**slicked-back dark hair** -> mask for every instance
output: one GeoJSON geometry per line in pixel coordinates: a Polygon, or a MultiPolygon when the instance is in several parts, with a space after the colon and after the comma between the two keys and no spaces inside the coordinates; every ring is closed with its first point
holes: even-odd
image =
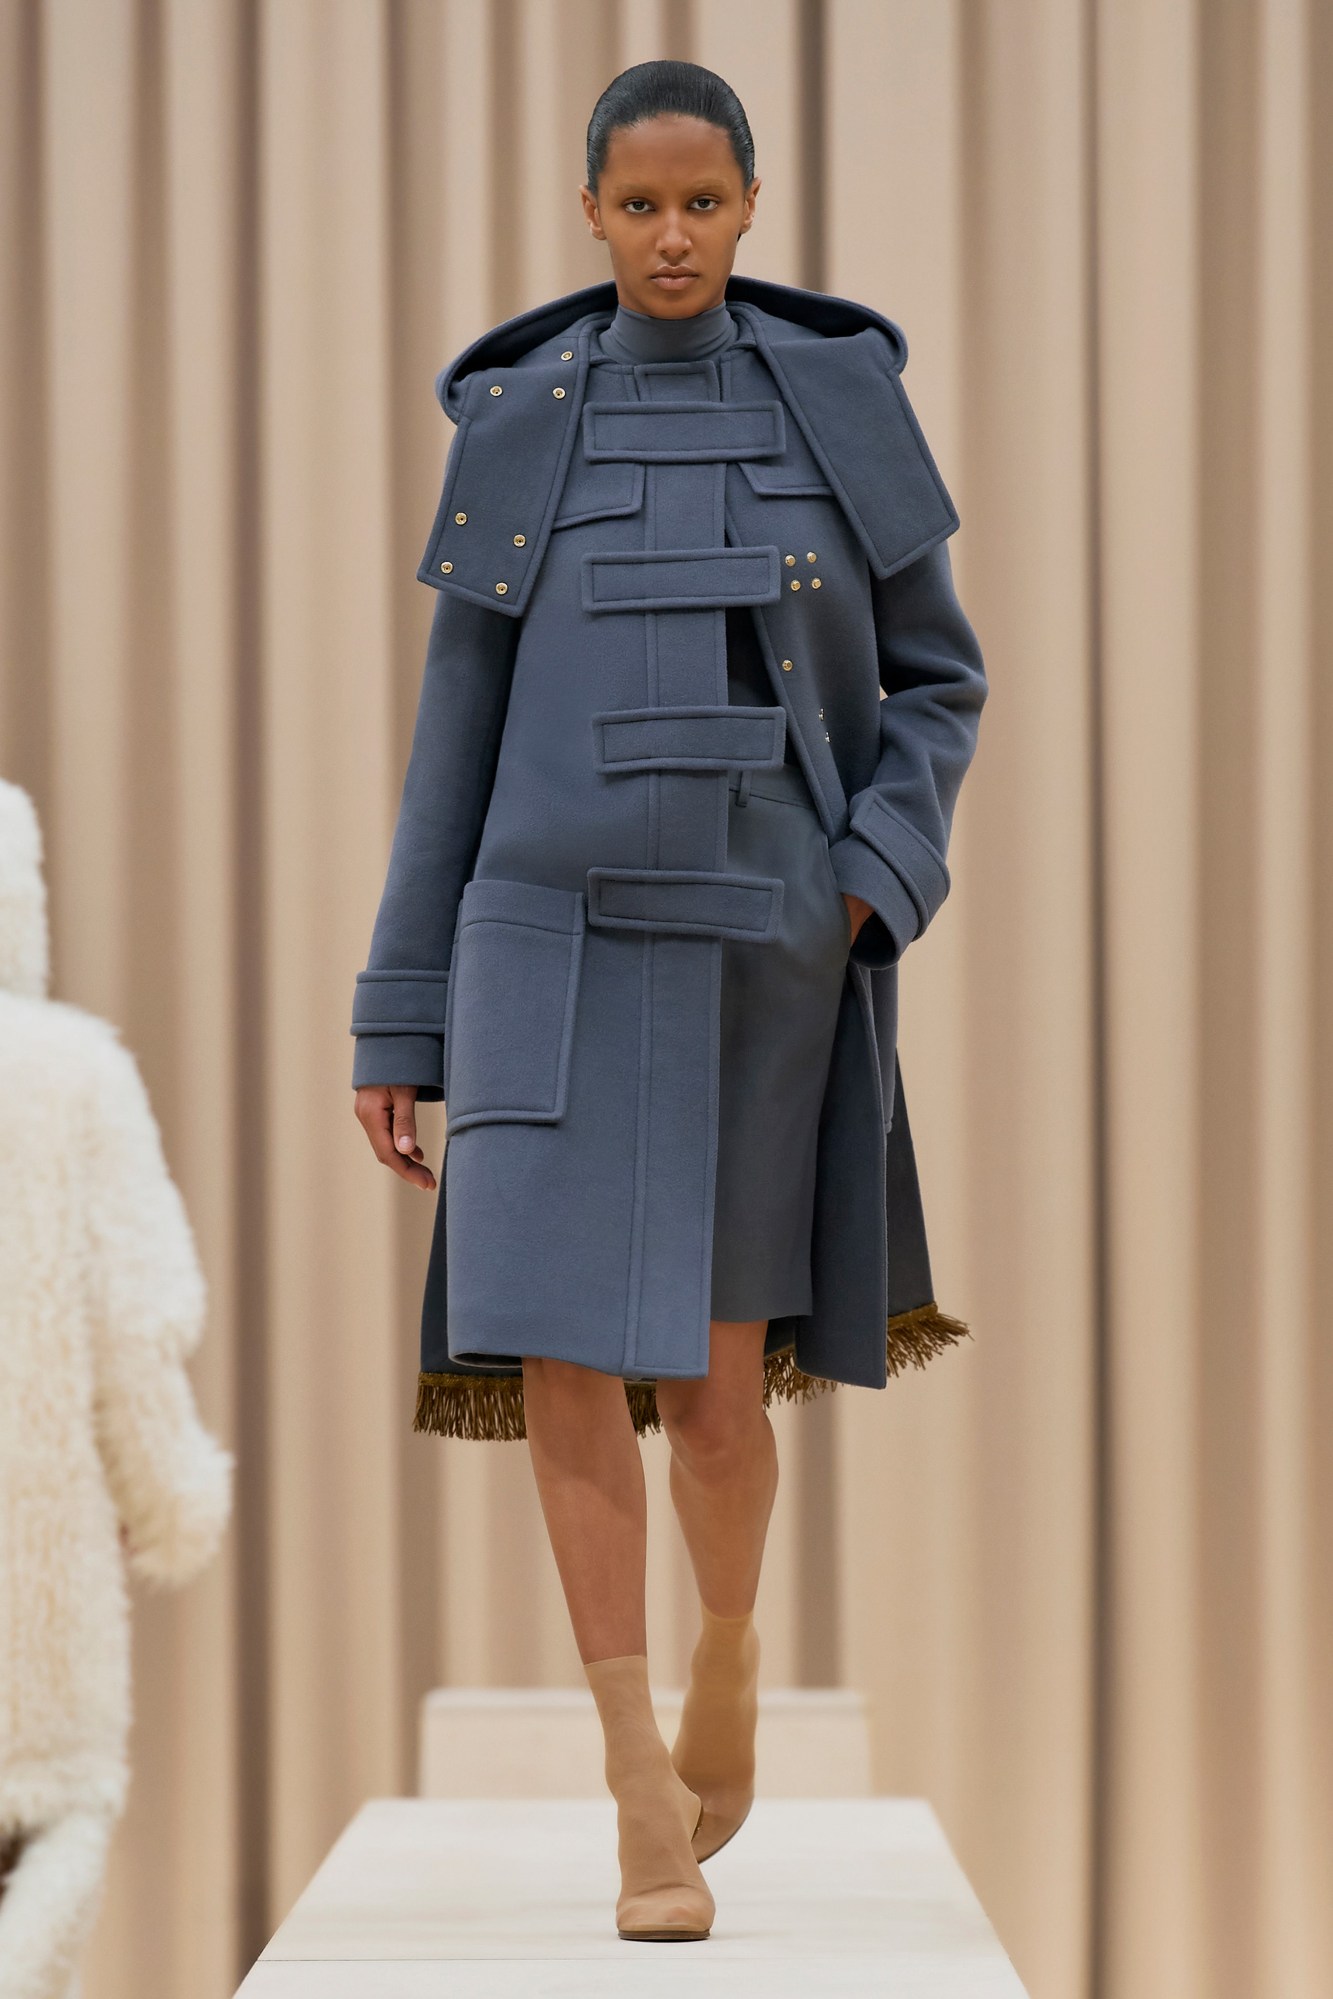
{"type": "Polygon", "coordinates": [[[680,60],[662,59],[637,63],[617,75],[602,93],[593,109],[587,132],[586,183],[592,194],[596,195],[611,136],[617,128],[631,126],[663,113],[693,116],[715,126],[727,134],[747,191],[755,177],[754,143],[746,114],[734,90],[719,75],[700,65],[680,60]]]}

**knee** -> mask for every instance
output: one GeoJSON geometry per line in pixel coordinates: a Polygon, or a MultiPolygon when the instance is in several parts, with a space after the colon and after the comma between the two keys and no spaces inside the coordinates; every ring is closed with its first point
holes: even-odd
{"type": "Polygon", "coordinates": [[[662,1425],[674,1458],[694,1475],[707,1483],[733,1475],[739,1470],[775,1454],[773,1432],[762,1403],[749,1404],[698,1395],[678,1400],[664,1395],[659,1382],[658,1401],[662,1425]]]}

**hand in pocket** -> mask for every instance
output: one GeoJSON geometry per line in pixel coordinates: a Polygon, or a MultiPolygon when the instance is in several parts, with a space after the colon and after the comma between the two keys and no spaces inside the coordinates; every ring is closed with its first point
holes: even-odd
{"type": "Polygon", "coordinates": [[[843,892],[843,900],[848,909],[851,932],[849,945],[854,942],[859,930],[867,919],[873,913],[873,906],[863,899],[853,894],[843,892]]]}

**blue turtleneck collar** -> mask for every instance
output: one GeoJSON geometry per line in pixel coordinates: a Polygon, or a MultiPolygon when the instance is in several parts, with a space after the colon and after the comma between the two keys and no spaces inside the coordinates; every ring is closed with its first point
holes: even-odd
{"type": "Polygon", "coordinates": [[[740,328],[723,300],[698,313],[677,319],[643,313],[618,302],[611,321],[600,335],[601,348],[610,358],[631,362],[693,360],[719,351],[733,343],[740,328]]]}

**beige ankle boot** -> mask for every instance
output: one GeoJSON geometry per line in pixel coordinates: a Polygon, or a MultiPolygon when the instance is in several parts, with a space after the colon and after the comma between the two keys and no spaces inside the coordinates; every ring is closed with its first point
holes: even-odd
{"type": "Polygon", "coordinates": [[[703,1811],[691,1842],[696,1860],[710,1858],[737,1833],[753,1803],[759,1643],[752,1611],[741,1616],[719,1617],[701,1605],[702,1628],[693,1653],[679,1730],[670,1755],[677,1772],[702,1801],[703,1811]]]}
{"type": "Polygon", "coordinates": [[[604,1729],[606,1782],[617,1802],[619,1859],[622,1885],[615,1912],[619,1936],[628,1940],[661,1941],[701,1940],[709,1935],[716,1907],[691,1849],[691,1836],[700,1819],[700,1801],[675,1772],[652,1709],[646,1655],[632,1654],[586,1663],[584,1668],[604,1729]]]}

